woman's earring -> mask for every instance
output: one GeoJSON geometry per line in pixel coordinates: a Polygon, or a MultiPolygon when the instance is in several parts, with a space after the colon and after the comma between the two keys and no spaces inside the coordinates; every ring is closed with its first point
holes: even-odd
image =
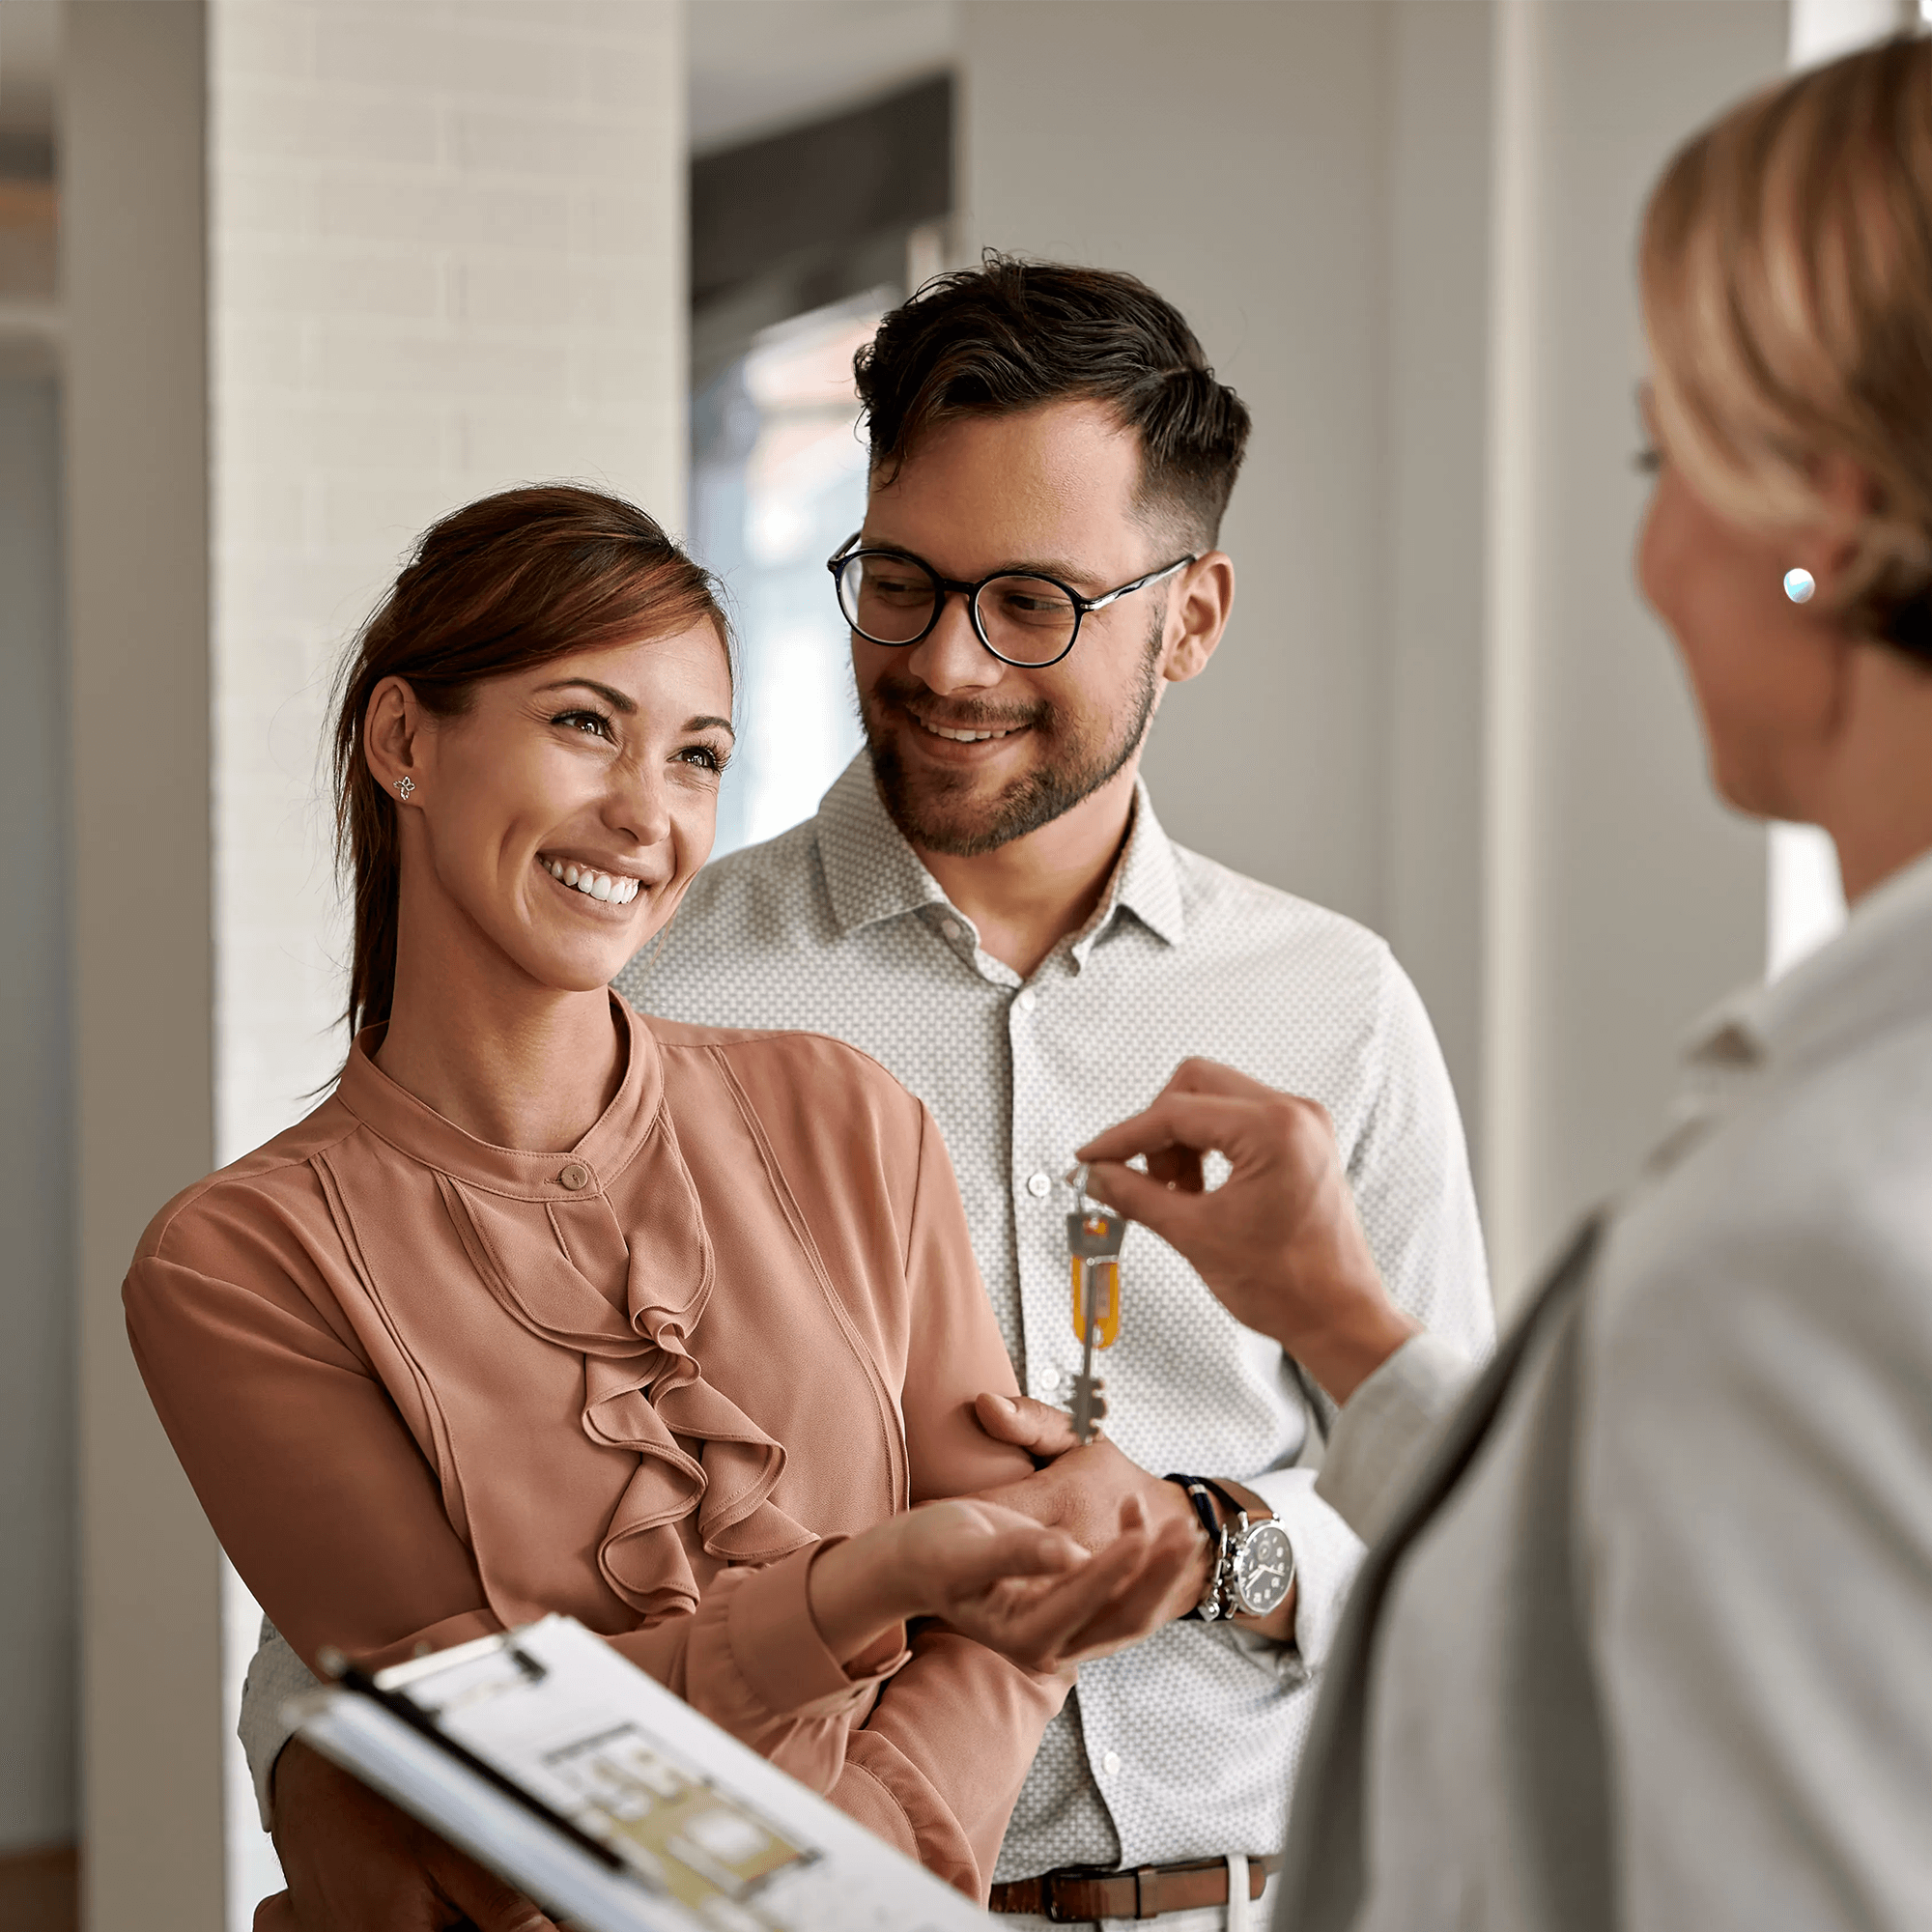
{"type": "MultiPolygon", "coordinates": [[[[404,776],[395,781],[395,785],[399,798],[407,800],[415,788],[413,781],[410,777],[404,776]]],[[[1809,594],[1808,589],[1805,594],[1809,594]]]]}
{"type": "Polygon", "coordinates": [[[1783,590],[1788,600],[1794,604],[1803,605],[1811,599],[1815,590],[1815,581],[1810,571],[1796,566],[1785,573],[1783,579],[1783,590]]]}

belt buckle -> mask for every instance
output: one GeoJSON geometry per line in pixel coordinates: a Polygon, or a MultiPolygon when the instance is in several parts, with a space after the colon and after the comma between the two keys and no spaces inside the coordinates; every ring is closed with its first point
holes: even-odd
{"type": "Polygon", "coordinates": [[[1135,1893],[1135,1917],[1139,1919],[1150,1919],[1160,1916],[1162,1909],[1160,1898],[1162,1872],[1157,1866],[1144,1864],[1133,1871],[1135,1893]]]}
{"type": "Polygon", "coordinates": [[[1094,1923],[1095,1914],[1069,1904],[1064,1912],[1061,1905],[1060,1890],[1062,1884],[1091,1884],[1124,1875],[1115,1866],[1060,1866],[1040,1876],[1042,1915],[1050,1923],[1094,1923]]]}

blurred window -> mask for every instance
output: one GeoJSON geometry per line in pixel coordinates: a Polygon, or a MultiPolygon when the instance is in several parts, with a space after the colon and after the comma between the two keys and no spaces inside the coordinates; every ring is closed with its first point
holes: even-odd
{"type": "Polygon", "coordinates": [[[823,561],[862,524],[865,511],[867,465],[851,362],[899,292],[885,287],[762,329],[748,352],[728,364],[695,398],[691,544],[700,560],[724,581],[738,644],[738,746],[722,793],[716,853],[762,840],[814,813],[821,795],[860,746],[846,631],[823,561]]]}

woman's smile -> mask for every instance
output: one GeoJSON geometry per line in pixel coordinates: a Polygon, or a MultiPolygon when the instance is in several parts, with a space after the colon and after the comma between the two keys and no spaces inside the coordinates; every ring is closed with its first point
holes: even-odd
{"type": "Polygon", "coordinates": [[[551,878],[578,896],[622,908],[635,900],[643,883],[639,878],[617,869],[602,869],[590,864],[555,854],[539,853],[536,861],[551,878]]]}

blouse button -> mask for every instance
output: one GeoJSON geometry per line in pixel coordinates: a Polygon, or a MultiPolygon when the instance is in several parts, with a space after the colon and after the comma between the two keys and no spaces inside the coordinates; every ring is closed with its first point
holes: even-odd
{"type": "Polygon", "coordinates": [[[591,1177],[587,1167],[577,1161],[564,1166],[557,1177],[558,1182],[567,1189],[580,1190],[588,1185],[591,1177]]]}

